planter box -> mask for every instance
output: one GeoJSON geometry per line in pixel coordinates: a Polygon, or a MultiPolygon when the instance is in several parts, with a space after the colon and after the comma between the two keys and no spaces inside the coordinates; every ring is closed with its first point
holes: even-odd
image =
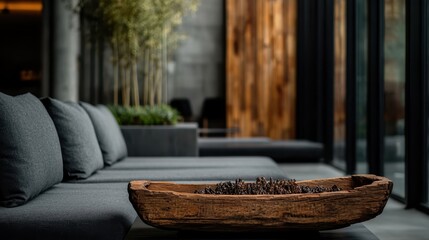
{"type": "Polygon", "coordinates": [[[183,124],[178,124],[170,126],[145,126],[141,125],[133,126],[121,126],[121,130],[127,146],[129,156],[198,156],[197,139],[197,131],[198,127],[196,123],[185,123],[183,124]]]}

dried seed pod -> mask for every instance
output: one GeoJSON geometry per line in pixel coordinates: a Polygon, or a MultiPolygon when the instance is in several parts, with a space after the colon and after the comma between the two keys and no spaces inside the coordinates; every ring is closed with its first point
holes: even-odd
{"type": "Polygon", "coordinates": [[[202,190],[196,190],[195,193],[200,194],[216,194],[235,195],[278,194],[285,194],[308,193],[315,193],[330,192],[341,191],[341,189],[335,185],[329,188],[322,186],[317,186],[313,187],[302,185],[298,185],[294,179],[288,180],[281,179],[273,180],[272,178],[268,181],[263,177],[257,177],[255,183],[246,183],[241,179],[236,179],[235,182],[221,182],[215,185],[215,189],[208,187],[202,190]]]}

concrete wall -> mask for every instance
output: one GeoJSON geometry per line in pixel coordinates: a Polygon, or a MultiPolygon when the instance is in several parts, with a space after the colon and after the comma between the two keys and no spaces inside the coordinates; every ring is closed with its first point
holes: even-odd
{"type": "MultiPolygon", "coordinates": [[[[168,87],[167,98],[169,102],[173,98],[188,98],[192,105],[192,109],[195,121],[197,121],[200,114],[204,98],[213,97],[225,97],[225,31],[224,8],[224,0],[200,0],[200,6],[196,12],[186,17],[178,30],[188,37],[182,41],[169,59],[168,70],[168,87]]],[[[82,46],[82,62],[80,67],[81,73],[80,77],[79,96],[80,100],[95,103],[113,103],[113,68],[111,62],[111,51],[107,43],[102,46],[99,45],[100,41],[93,42],[89,41],[88,37],[91,29],[89,22],[85,21],[80,23],[83,30],[81,42],[82,46]]],[[[140,94],[142,97],[141,87],[142,82],[140,78],[140,94]]],[[[141,72],[142,64],[138,66],[141,72]]]]}
{"type": "Polygon", "coordinates": [[[69,3],[72,7],[77,4],[77,0],[73,0],[68,2],[64,1],[51,1],[52,13],[52,38],[50,43],[52,47],[51,60],[50,64],[51,70],[50,80],[52,85],[52,96],[60,100],[77,101],[79,92],[78,89],[78,81],[79,71],[78,66],[80,50],[79,35],[80,31],[79,26],[79,16],[70,10],[69,3]]]}
{"type": "Polygon", "coordinates": [[[193,114],[196,119],[200,116],[203,100],[208,97],[225,97],[225,30],[224,7],[224,0],[200,0],[200,4],[197,12],[186,17],[179,29],[187,35],[187,39],[181,42],[173,57],[170,60],[168,72],[168,99],[177,98],[188,98],[191,102],[193,114]]]}

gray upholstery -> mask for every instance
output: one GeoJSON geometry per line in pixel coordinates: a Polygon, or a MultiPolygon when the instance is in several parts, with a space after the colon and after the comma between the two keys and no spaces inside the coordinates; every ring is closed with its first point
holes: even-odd
{"type": "Polygon", "coordinates": [[[86,110],[91,119],[94,126],[98,141],[102,152],[105,165],[111,165],[127,156],[127,147],[119,126],[111,112],[104,105],[99,105],[96,107],[87,103],[80,102],[81,106],[86,110]]]}
{"type": "Polygon", "coordinates": [[[265,139],[256,138],[256,139],[249,138],[239,139],[241,138],[231,139],[224,138],[223,140],[219,138],[211,140],[210,138],[201,138],[198,140],[199,156],[265,156],[270,157],[277,161],[288,161],[292,162],[297,161],[319,161],[323,156],[324,151],[322,143],[303,140],[266,141],[265,139]]]}
{"type": "Polygon", "coordinates": [[[137,216],[128,197],[127,186],[129,181],[141,179],[183,182],[207,181],[211,182],[230,181],[240,178],[246,181],[253,181],[258,177],[285,179],[285,174],[271,158],[262,157],[127,157],[127,149],[118,125],[109,110],[102,106],[95,107],[82,102],[83,110],[78,105],[66,103],[51,99],[44,100],[54,122],[39,100],[30,94],[14,98],[0,94],[0,188],[2,206],[17,206],[13,208],[0,207],[0,238],[16,239],[124,239],[137,216]],[[63,175],[63,162],[61,154],[60,139],[63,146],[64,159],[76,158],[77,163],[98,160],[94,171],[83,168],[67,170],[70,176],[75,172],[85,179],[72,179],[67,182],[60,183],[63,175]],[[90,174],[105,164],[107,167],[90,174]],[[87,147],[100,152],[88,151],[87,147]]]}
{"type": "Polygon", "coordinates": [[[146,160],[148,169],[124,170],[101,170],[84,180],[77,180],[72,183],[60,183],[25,205],[13,209],[5,208],[0,208],[0,232],[6,236],[11,236],[15,239],[123,239],[136,217],[136,213],[128,199],[127,186],[129,181],[142,179],[175,181],[180,182],[211,181],[215,182],[235,180],[237,178],[241,178],[247,181],[253,181],[259,176],[272,177],[277,179],[286,177],[273,161],[268,158],[258,157],[212,158],[214,157],[200,158],[183,157],[178,159],[171,157],[160,158],[154,157],[148,158],[127,158],[118,163],[138,164],[146,160]],[[175,169],[182,161],[183,167],[175,169]]]}
{"type": "Polygon", "coordinates": [[[77,183],[98,183],[121,182],[128,182],[134,180],[144,180],[173,181],[230,181],[239,178],[246,180],[253,181],[258,177],[262,176],[267,178],[271,177],[274,179],[285,179],[286,177],[282,170],[275,166],[247,167],[243,166],[241,167],[199,167],[175,169],[171,168],[159,169],[122,170],[101,170],[90,177],[86,179],[73,181],[77,183]]]}
{"type": "Polygon", "coordinates": [[[22,206],[14,208],[4,208],[0,207],[0,231],[2,239],[8,239],[7,236],[12,239],[42,239],[46,240],[51,239],[101,239],[105,240],[112,239],[123,239],[137,217],[136,213],[128,199],[127,187],[127,183],[93,184],[74,184],[62,183],[56,185],[51,189],[45,192],[35,199],[22,206]]]}
{"type": "Polygon", "coordinates": [[[64,102],[50,98],[44,98],[42,101],[53,121],[57,130],[60,141],[64,168],[64,175],[65,179],[86,178],[98,170],[104,167],[103,157],[100,149],[95,131],[90,118],[84,109],[76,103],[64,102]]]}
{"type": "Polygon", "coordinates": [[[0,205],[10,207],[22,205],[42,192],[62,180],[63,176],[63,168],[60,145],[57,133],[53,122],[40,100],[31,94],[20,95],[13,97],[0,93],[0,201],[0,205]]]}
{"type": "Polygon", "coordinates": [[[276,167],[276,163],[271,159],[266,157],[128,157],[123,160],[105,169],[110,170],[118,170],[159,169],[170,169],[193,168],[199,168],[220,167],[224,168],[231,167],[239,168],[244,167],[265,167],[269,166],[276,167]]]}

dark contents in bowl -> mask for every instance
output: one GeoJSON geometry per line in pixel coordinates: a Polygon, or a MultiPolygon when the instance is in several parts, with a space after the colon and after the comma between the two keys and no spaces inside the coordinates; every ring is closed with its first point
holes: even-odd
{"type": "Polygon", "coordinates": [[[236,179],[235,183],[230,181],[228,182],[221,182],[217,184],[214,188],[208,187],[201,190],[197,190],[193,193],[201,194],[205,194],[242,195],[250,195],[273,194],[287,194],[308,193],[312,193],[331,192],[340,191],[342,190],[335,185],[331,187],[317,186],[312,186],[298,185],[294,179],[290,180],[273,180],[272,178],[268,181],[263,177],[258,177],[255,183],[246,183],[240,179],[236,179]]]}

